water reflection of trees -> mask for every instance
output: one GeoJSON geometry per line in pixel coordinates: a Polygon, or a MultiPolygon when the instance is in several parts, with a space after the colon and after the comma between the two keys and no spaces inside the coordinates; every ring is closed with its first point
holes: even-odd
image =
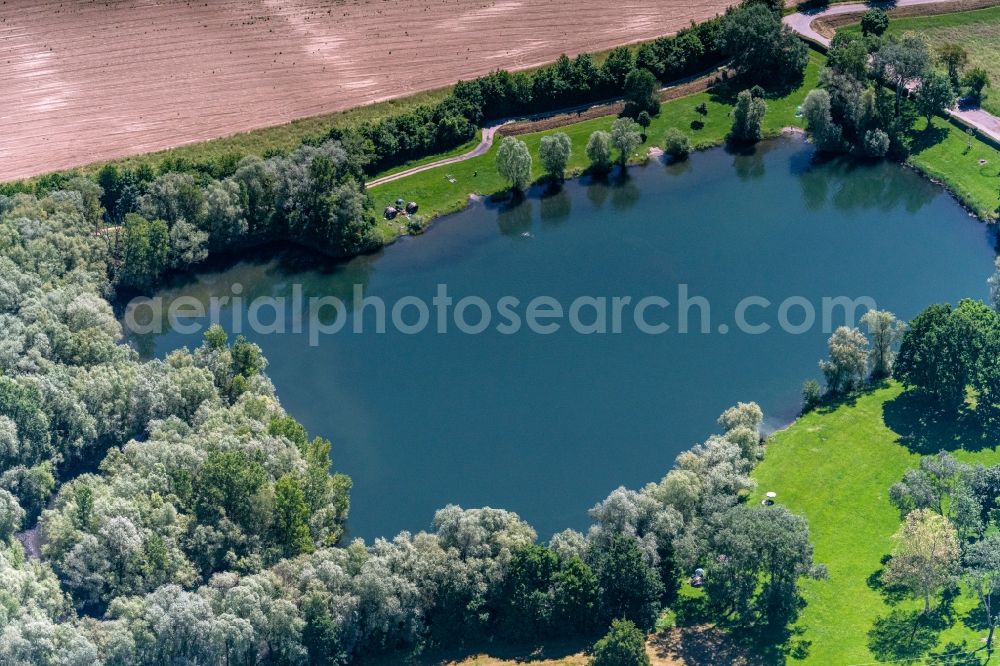
{"type": "MultiPolygon", "coordinates": [[[[164,318],[171,304],[180,298],[193,299],[200,304],[207,316],[211,316],[213,299],[218,303],[222,321],[233,321],[232,306],[234,297],[241,299],[241,319],[245,321],[245,311],[251,302],[262,297],[284,298],[286,302],[282,312],[289,326],[293,299],[301,297],[303,303],[308,303],[309,299],[333,296],[341,300],[349,311],[353,306],[354,285],[361,285],[366,292],[375,263],[383,252],[360,256],[345,262],[339,262],[331,257],[295,247],[288,247],[270,251],[270,259],[265,252],[250,252],[242,262],[233,257],[214,263],[203,271],[175,276],[168,287],[153,294],[162,299],[162,310],[164,318]]],[[[143,357],[149,358],[154,355],[157,339],[168,332],[165,320],[163,332],[144,334],[127,333],[126,337],[143,357]]],[[[265,323],[270,320],[273,311],[265,308],[260,316],[265,323]]]]}
{"type": "Polygon", "coordinates": [[[637,184],[626,172],[619,175],[610,182],[611,187],[610,189],[612,206],[617,210],[622,211],[631,208],[638,201],[641,196],[641,191],[637,184]]]}
{"type": "Polygon", "coordinates": [[[910,213],[916,212],[935,198],[940,192],[935,186],[892,162],[864,163],[848,158],[838,157],[834,158],[815,158],[798,174],[804,200],[809,210],[818,210],[830,205],[839,210],[845,211],[874,209],[886,212],[900,208],[910,213]]]}
{"type": "Polygon", "coordinates": [[[568,219],[571,212],[571,198],[565,187],[557,186],[545,192],[541,198],[540,203],[540,218],[543,224],[553,225],[557,225],[562,223],[568,219]]]}
{"type": "Polygon", "coordinates": [[[745,181],[759,179],[765,175],[765,156],[773,150],[781,146],[781,142],[775,141],[766,141],[747,146],[727,146],[726,151],[733,155],[733,167],[735,172],[740,179],[745,181]]]}
{"type": "Polygon", "coordinates": [[[497,223],[501,233],[508,237],[518,236],[531,231],[533,218],[532,200],[524,198],[519,198],[503,204],[498,208],[497,223]]]}

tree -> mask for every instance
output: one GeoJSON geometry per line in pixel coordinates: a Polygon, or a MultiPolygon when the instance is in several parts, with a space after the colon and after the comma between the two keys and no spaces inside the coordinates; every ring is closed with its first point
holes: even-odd
{"type": "Polygon", "coordinates": [[[679,160],[687,157],[691,149],[689,137],[680,130],[672,127],[667,130],[664,141],[664,152],[676,160],[679,160]]]}
{"type": "Polygon", "coordinates": [[[889,27],[889,18],[886,12],[879,8],[873,8],[868,10],[863,14],[860,24],[862,34],[866,36],[870,35],[879,36],[883,35],[889,27]]]}
{"type": "Polygon", "coordinates": [[[553,180],[560,181],[564,179],[566,166],[571,154],[571,140],[567,134],[561,132],[543,137],[540,142],[539,155],[546,172],[553,180]]]}
{"type": "Polygon", "coordinates": [[[310,510],[300,483],[294,476],[286,474],[277,480],[274,487],[274,497],[273,524],[275,532],[275,540],[282,548],[285,556],[288,557],[313,551],[313,545],[310,534],[309,524],[310,510]]]}
{"type": "Polygon", "coordinates": [[[982,68],[977,67],[969,71],[962,80],[962,86],[968,89],[968,97],[973,101],[977,103],[981,101],[984,89],[990,86],[990,80],[987,72],[982,68]]]}
{"type": "Polygon", "coordinates": [[[627,620],[614,620],[608,633],[594,645],[591,666],[649,666],[650,662],[645,650],[645,636],[635,624],[627,620]]]}
{"type": "Polygon", "coordinates": [[[956,94],[947,75],[932,71],[925,75],[915,97],[917,107],[927,120],[927,128],[931,127],[932,116],[942,113],[954,104],[956,94]]]}
{"type": "Polygon", "coordinates": [[[825,89],[816,89],[809,92],[802,105],[802,113],[806,121],[808,130],[811,134],[818,149],[822,151],[839,151],[842,147],[842,130],[832,119],[830,94],[825,89]]]}
{"type": "Polygon", "coordinates": [[[981,540],[968,546],[964,556],[963,572],[978,596],[989,631],[985,645],[988,655],[992,654],[992,642],[997,625],[1000,620],[1000,552],[1000,534],[991,533],[981,540]]]}
{"type": "Polygon", "coordinates": [[[812,378],[803,382],[802,393],[802,412],[804,413],[812,410],[821,403],[822,395],[821,388],[818,382],[812,378]]]}
{"type": "Polygon", "coordinates": [[[896,347],[902,338],[905,328],[905,324],[899,321],[892,312],[872,309],[865,313],[861,319],[861,323],[866,327],[872,346],[869,357],[872,375],[876,380],[890,376],[895,356],[896,347]]]}
{"type": "Polygon", "coordinates": [[[926,42],[917,35],[908,33],[899,38],[889,38],[873,56],[873,61],[876,77],[879,82],[890,81],[895,89],[895,116],[900,116],[902,95],[908,81],[923,77],[930,65],[930,55],[926,42]]]}
{"type": "Polygon", "coordinates": [[[16,532],[20,530],[25,514],[17,500],[12,494],[5,490],[0,489],[0,545],[10,540],[16,532]]]}
{"type": "Polygon", "coordinates": [[[965,401],[965,389],[969,382],[969,371],[965,358],[964,345],[952,314],[952,307],[947,304],[936,304],[928,307],[913,319],[904,334],[894,366],[894,374],[905,386],[914,387],[926,394],[943,407],[955,409],[965,401]]]}
{"type": "Polygon", "coordinates": [[[803,517],[792,514],[783,506],[764,508],[741,505],[731,509],[721,517],[717,530],[711,537],[705,587],[710,600],[721,612],[734,615],[737,621],[745,625],[761,623],[771,626],[783,626],[793,620],[799,604],[798,579],[814,571],[808,525],[803,517]]]}
{"type": "Polygon", "coordinates": [[[598,130],[592,133],[589,138],[586,148],[586,152],[591,164],[591,168],[596,172],[603,173],[608,171],[612,163],[611,135],[607,132],[598,130]]]}
{"type": "Polygon", "coordinates": [[[829,359],[819,363],[827,385],[827,391],[833,394],[851,393],[862,385],[867,375],[869,351],[868,341],[858,329],[841,326],[836,329],[828,341],[829,359]]]}
{"type": "Polygon", "coordinates": [[[523,141],[511,136],[506,136],[501,144],[496,156],[496,164],[499,174],[510,182],[512,188],[518,192],[522,191],[530,181],[532,159],[527,146],[523,141]]]}
{"type": "Polygon", "coordinates": [[[554,576],[558,568],[558,561],[554,551],[536,544],[529,544],[515,550],[499,593],[497,602],[500,608],[500,623],[505,634],[511,639],[520,641],[537,639],[546,635],[550,628],[552,608],[551,590],[554,576]]]}
{"type": "Polygon", "coordinates": [[[808,61],[808,47],[789,28],[782,26],[781,17],[762,4],[745,4],[726,14],[719,29],[718,44],[724,55],[731,59],[731,65],[736,71],[738,76],[749,84],[756,83],[781,86],[801,78],[808,61]]]}
{"type": "Polygon", "coordinates": [[[636,117],[640,112],[645,112],[649,115],[654,116],[658,114],[660,109],[659,92],[659,83],[653,73],[644,68],[634,68],[629,73],[624,82],[626,106],[624,111],[627,116],[636,117]]]}
{"type": "Polygon", "coordinates": [[[653,627],[659,607],[659,600],[663,591],[663,585],[654,569],[647,564],[634,538],[615,533],[606,543],[599,546],[595,558],[595,568],[601,593],[601,602],[604,618],[624,618],[645,629],[653,627]]]}
{"type": "Polygon", "coordinates": [[[575,630],[580,633],[588,633],[596,623],[600,607],[600,592],[597,578],[591,568],[579,557],[574,555],[563,562],[553,577],[552,623],[562,631],[575,630]]]}
{"type": "Polygon", "coordinates": [[[904,523],[893,537],[896,544],[891,558],[886,566],[883,577],[886,582],[903,586],[915,596],[924,599],[924,614],[930,610],[930,596],[953,581],[958,569],[959,547],[957,532],[948,519],[928,509],[917,509],[907,515],[904,523]]]}
{"type": "Polygon", "coordinates": [[[953,43],[940,44],[936,50],[937,57],[937,61],[946,68],[953,89],[958,90],[961,85],[961,74],[968,62],[968,53],[961,45],[953,43]]]}
{"type": "Polygon", "coordinates": [[[737,96],[737,101],[732,113],[732,128],[730,134],[730,139],[736,142],[754,143],[760,140],[762,136],[762,122],[767,109],[766,102],[762,99],[752,97],[750,90],[743,90],[737,96]]]}
{"type": "Polygon", "coordinates": [[[619,152],[619,164],[624,168],[629,158],[634,151],[642,142],[641,132],[638,124],[630,118],[623,117],[615,120],[612,127],[611,134],[611,141],[619,152]]]}
{"type": "Polygon", "coordinates": [[[645,136],[645,132],[651,124],[652,119],[647,111],[641,111],[636,118],[637,124],[641,127],[643,132],[643,136],[645,136]]]}
{"type": "Polygon", "coordinates": [[[164,220],[149,220],[139,215],[130,213],[125,215],[121,264],[119,272],[119,281],[122,285],[144,291],[152,289],[168,266],[170,255],[169,228],[164,220]]]}

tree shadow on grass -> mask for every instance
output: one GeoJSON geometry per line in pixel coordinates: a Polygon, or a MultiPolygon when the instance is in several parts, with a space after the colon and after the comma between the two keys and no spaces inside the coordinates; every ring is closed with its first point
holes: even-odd
{"type": "Polygon", "coordinates": [[[911,150],[912,154],[918,154],[942,142],[947,138],[950,130],[946,127],[941,127],[933,126],[917,131],[912,135],[911,150]]]}
{"type": "Polygon", "coordinates": [[[887,615],[877,619],[868,634],[868,648],[879,661],[890,661],[916,659],[925,655],[937,645],[940,633],[948,626],[944,620],[934,611],[924,614],[917,610],[911,611],[899,609],[894,609],[887,615]]]}
{"type": "Polygon", "coordinates": [[[912,390],[904,392],[883,406],[883,417],[885,424],[899,436],[899,442],[915,453],[926,455],[937,453],[942,450],[949,451],[960,449],[975,451],[994,448],[1000,441],[1000,416],[995,409],[972,410],[966,406],[956,411],[940,409],[924,395],[912,390]]]}
{"type": "Polygon", "coordinates": [[[887,554],[880,559],[883,566],[869,575],[866,581],[869,588],[879,593],[887,604],[892,605],[898,604],[908,597],[908,592],[900,586],[890,585],[884,581],[883,576],[885,570],[885,566],[891,558],[891,555],[887,554]]]}

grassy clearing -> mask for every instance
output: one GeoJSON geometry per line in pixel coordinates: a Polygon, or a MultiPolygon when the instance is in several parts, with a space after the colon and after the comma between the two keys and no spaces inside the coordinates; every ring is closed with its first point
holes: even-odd
{"type": "Polygon", "coordinates": [[[983,632],[972,630],[965,622],[976,603],[967,591],[953,601],[950,616],[936,616],[934,626],[918,623],[916,613],[922,605],[915,601],[891,602],[868,581],[881,567],[881,558],[892,550],[891,537],[901,522],[899,512],[889,503],[888,488],[910,467],[916,466],[920,455],[947,448],[964,461],[994,464],[1000,460],[995,444],[966,422],[926,424],[926,412],[895,383],[861,396],[854,403],[812,412],[770,439],[764,460],[754,473],[759,488],[751,501],[759,501],[767,490],[777,491],[779,501],[809,520],[817,561],[829,566],[830,580],[805,582],[803,589],[807,604],[798,622],[799,640],[809,646],[804,664],[860,664],[889,659],[918,656],[951,643],[964,643],[971,649],[979,648],[983,632]],[[877,625],[895,638],[873,641],[868,634],[877,625]]]}
{"type": "MultiPolygon", "coordinates": [[[[898,18],[890,21],[889,34],[897,35],[910,31],[917,32],[926,38],[933,48],[945,43],[958,43],[968,51],[970,60],[969,67],[982,67],[989,73],[994,85],[1000,87],[1000,6],[978,10],[922,17],[898,18]]],[[[992,94],[987,94],[982,107],[995,115],[1000,115],[1000,90],[994,88],[992,94]]],[[[842,28],[846,31],[861,33],[858,25],[842,28]]]]}

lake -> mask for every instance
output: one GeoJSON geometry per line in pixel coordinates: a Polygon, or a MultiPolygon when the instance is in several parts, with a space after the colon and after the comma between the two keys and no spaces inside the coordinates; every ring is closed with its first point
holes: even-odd
{"type": "MultiPolygon", "coordinates": [[[[988,297],[987,277],[992,273],[996,245],[991,228],[972,219],[943,190],[895,164],[816,163],[811,146],[796,137],[762,143],[751,155],[733,155],[720,148],[692,155],[685,163],[632,168],[626,180],[568,182],[558,193],[534,191],[518,206],[481,202],[437,222],[422,236],[404,239],[374,255],[327,267],[291,255],[199,274],[161,297],[231,295],[239,283],[242,304],[221,309],[222,324],[231,332],[254,296],[336,296],[348,304],[340,333],[321,335],[312,347],[307,333],[242,332],[264,349],[281,402],[312,434],[332,439],[335,468],[354,478],[349,534],[366,538],[429,528],[434,510],[450,503],[512,509],[533,524],[543,539],[566,527],[585,529],[588,509],[620,484],[635,488],[664,476],[676,455],[714,433],[717,414],[738,400],[760,402],[771,428],[786,424],[797,411],[802,380],[819,377],[817,361],[826,354],[823,298],[867,298],[907,319],[932,302],[988,297]],[[410,303],[399,311],[408,326],[421,315],[416,300],[429,304],[442,284],[454,300],[476,295],[491,307],[505,297],[518,298],[522,323],[530,300],[546,295],[566,310],[582,296],[576,329],[566,317],[554,333],[498,331],[498,308],[482,333],[437,332],[434,308],[427,329],[413,334],[391,326],[377,334],[375,305],[357,315],[349,308],[354,284],[388,304],[410,303]],[[608,318],[605,333],[580,331],[598,322],[597,303],[624,296],[648,300],[642,331],[627,308],[617,333],[608,318]],[[688,333],[679,333],[680,289],[692,300],[688,333]],[[700,332],[705,301],[710,308],[708,332],[700,332]],[[740,322],[771,329],[751,335],[740,322]],[[816,324],[799,327],[811,307],[816,324]],[[666,322],[671,329],[659,335],[648,330],[666,322]],[[366,332],[351,333],[359,315],[366,332]]],[[[161,355],[178,346],[197,346],[201,335],[172,332],[132,340],[145,355],[161,355]]],[[[465,322],[476,324],[482,315],[477,307],[465,308],[465,322]]],[[[831,308],[830,326],[844,321],[844,308],[831,308]]],[[[330,325],[337,312],[331,306],[318,321],[330,325]]],[[[282,323],[298,321],[296,312],[285,311],[282,323]]]]}

